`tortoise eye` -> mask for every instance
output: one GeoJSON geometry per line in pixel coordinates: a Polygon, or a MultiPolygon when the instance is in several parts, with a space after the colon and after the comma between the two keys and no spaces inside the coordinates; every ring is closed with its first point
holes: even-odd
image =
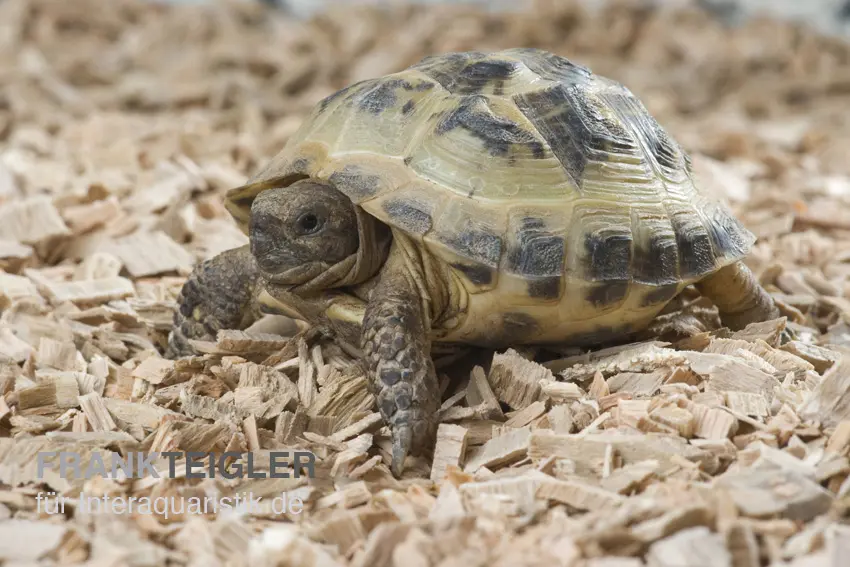
{"type": "Polygon", "coordinates": [[[298,217],[296,221],[296,226],[299,233],[305,235],[314,233],[320,229],[323,223],[319,216],[312,212],[305,213],[298,217]]]}

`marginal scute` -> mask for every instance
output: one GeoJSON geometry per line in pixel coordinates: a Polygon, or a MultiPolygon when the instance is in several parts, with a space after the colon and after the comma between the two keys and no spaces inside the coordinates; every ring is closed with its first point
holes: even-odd
{"type": "Polygon", "coordinates": [[[632,209],[632,231],[634,239],[634,257],[632,275],[635,282],[653,285],[663,285],[679,282],[679,259],[675,235],[672,225],[665,209],[661,207],[641,208],[632,209]]]}
{"type": "Polygon", "coordinates": [[[454,252],[466,258],[477,261],[487,266],[497,267],[502,253],[502,240],[498,234],[484,227],[473,225],[467,226],[458,226],[455,234],[443,234],[437,238],[451,247],[454,252]]]}
{"type": "Polygon", "coordinates": [[[675,234],[679,258],[681,277],[685,279],[695,279],[705,275],[716,269],[715,255],[710,236],[700,217],[690,208],[683,205],[676,205],[668,204],[667,209],[675,234]]]}
{"type": "Polygon", "coordinates": [[[355,204],[373,197],[382,185],[382,178],[378,175],[364,172],[362,168],[356,165],[347,165],[330,175],[329,180],[332,183],[341,191],[347,195],[355,204]]]}
{"type": "Polygon", "coordinates": [[[632,251],[632,238],[625,227],[611,226],[610,228],[600,231],[586,234],[583,243],[585,251],[585,273],[588,280],[602,282],[616,282],[629,280],[631,275],[632,251]]]}
{"type": "Polygon", "coordinates": [[[502,315],[500,329],[495,329],[494,334],[500,338],[504,344],[513,344],[530,341],[539,328],[539,324],[535,318],[525,313],[519,312],[509,312],[502,315]]]}
{"type": "Polygon", "coordinates": [[[618,305],[624,300],[629,290],[629,281],[607,281],[595,285],[591,287],[585,297],[587,301],[596,307],[603,308],[618,305]]]}
{"type": "Polygon", "coordinates": [[[556,299],[560,296],[565,260],[565,235],[551,230],[546,224],[546,220],[538,216],[531,216],[524,211],[518,216],[512,215],[509,225],[509,233],[506,270],[521,276],[527,281],[528,296],[544,300],[556,299]]]}
{"type": "Polygon", "coordinates": [[[472,265],[461,262],[455,262],[450,265],[463,274],[470,283],[477,287],[491,286],[496,281],[496,270],[487,266],[477,265],[472,265]]]}
{"type": "Polygon", "coordinates": [[[432,227],[431,207],[427,204],[421,201],[410,198],[390,198],[382,203],[382,207],[394,224],[413,234],[425,235],[432,227]]]}
{"type": "Polygon", "coordinates": [[[710,215],[706,223],[706,227],[711,235],[716,255],[722,258],[739,258],[746,254],[754,240],[753,235],[735,218],[724,207],[717,205],[709,208],[710,215]]]}

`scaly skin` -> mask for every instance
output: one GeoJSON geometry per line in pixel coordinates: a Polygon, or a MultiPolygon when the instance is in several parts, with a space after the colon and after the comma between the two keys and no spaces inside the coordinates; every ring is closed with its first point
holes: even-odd
{"type": "Polygon", "coordinates": [[[718,308],[722,324],[733,330],[739,330],[754,322],[759,322],[778,318],[780,313],[773,300],[764,288],[760,285],[751,271],[741,261],[720,269],[694,285],[702,295],[709,298],[718,308]]]}
{"type": "Polygon", "coordinates": [[[188,340],[215,340],[219,329],[244,329],[254,322],[260,314],[256,299],[261,279],[248,245],[221,253],[211,259],[197,265],[182,288],[178,301],[178,309],[174,315],[174,325],[168,341],[167,357],[173,358],[196,354],[188,340]]]}
{"type": "Polygon", "coordinates": [[[440,404],[439,387],[431,355],[428,316],[414,278],[398,255],[391,254],[390,264],[382,273],[380,282],[373,291],[365,313],[361,338],[361,342],[370,388],[377,401],[380,413],[392,431],[392,473],[400,477],[408,453],[418,455],[430,450],[436,427],[436,413],[440,404]]]}

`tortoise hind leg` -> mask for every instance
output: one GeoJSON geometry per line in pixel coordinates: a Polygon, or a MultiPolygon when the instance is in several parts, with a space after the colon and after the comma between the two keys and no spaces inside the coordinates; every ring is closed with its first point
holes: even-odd
{"type": "Polygon", "coordinates": [[[370,390],[376,398],[379,410],[392,435],[392,472],[397,478],[401,474],[407,454],[421,454],[429,450],[435,433],[436,415],[440,402],[438,381],[431,357],[428,322],[413,276],[398,262],[391,259],[373,292],[365,312],[361,340],[370,390]]]}
{"type": "Polygon", "coordinates": [[[188,340],[215,340],[219,329],[244,329],[259,318],[260,312],[255,300],[259,289],[260,279],[258,269],[250,252],[250,246],[246,246],[228,250],[196,266],[182,288],[178,300],[178,307],[174,315],[174,324],[168,340],[167,357],[172,358],[196,354],[188,340]]]}
{"type": "Polygon", "coordinates": [[[772,298],[758,282],[748,267],[741,262],[737,262],[723,268],[694,285],[703,296],[708,297],[718,308],[723,325],[733,330],[739,330],[754,322],[759,322],[777,318],[781,315],[772,298]]]}

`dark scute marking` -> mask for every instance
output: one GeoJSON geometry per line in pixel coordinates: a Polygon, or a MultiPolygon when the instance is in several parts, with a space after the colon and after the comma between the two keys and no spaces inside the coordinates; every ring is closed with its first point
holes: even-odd
{"type": "Polygon", "coordinates": [[[632,260],[632,238],[627,234],[612,232],[606,233],[590,233],[585,236],[586,266],[587,274],[590,280],[608,282],[620,280],[625,281],[630,278],[630,268],[632,260]]]}
{"type": "Polygon", "coordinates": [[[374,195],[380,185],[380,179],[378,176],[364,173],[358,166],[348,165],[341,170],[333,173],[328,180],[354,201],[358,202],[374,195]]]}
{"type": "Polygon", "coordinates": [[[451,264],[452,267],[463,273],[470,282],[476,285],[482,286],[491,284],[493,280],[494,270],[485,266],[464,264],[459,262],[451,264]]]}
{"type": "Polygon", "coordinates": [[[592,73],[587,67],[574,63],[566,58],[543,50],[531,48],[510,49],[510,54],[518,58],[532,71],[544,79],[571,84],[586,82],[592,73]]]}
{"type": "Polygon", "coordinates": [[[660,286],[646,293],[641,302],[641,307],[649,307],[649,306],[665,304],[677,295],[678,285],[674,283],[660,286]]]}
{"type": "Polygon", "coordinates": [[[355,83],[337,91],[326,97],[319,102],[319,107],[322,112],[335,100],[345,98],[357,92],[368,83],[375,82],[374,78],[369,80],[366,80],[355,83]]]}
{"type": "Polygon", "coordinates": [[[455,233],[443,234],[440,239],[452,248],[455,253],[490,267],[498,266],[502,253],[502,241],[500,237],[480,227],[469,226],[465,228],[458,228],[455,233]]]}
{"type": "Polygon", "coordinates": [[[683,269],[682,276],[686,278],[703,276],[715,269],[715,258],[710,237],[703,227],[697,226],[693,230],[688,230],[682,225],[676,226],[674,222],[680,264],[683,269]]]}
{"type": "Polygon", "coordinates": [[[557,158],[570,175],[575,183],[580,186],[587,159],[581,141],[581,137],[587,137],[586,130],[577,111],[572,107],[568,96],[563,86],[516,95],[514,100],[520,110],[532,123],[549,145],[557,158]]]}
{"type": "Polygon", "coordinates": [[[503,157],[508,155],[513,145],[520,145],[526,147],[535,158],[539,159],[545,157],[545,148],[542,142],[532,133],[525,130],[513,121],[493,113],[488,106],[486,97],[479,95],[468,95],[461,98],[459,106],[448,114],[438,123],[435,133],[440,136],[457,128],[464,128],[483,143],[484,147],[491,155],[503,157]]]}
{"type": "Polygon", "coordinates": [[[412,112],[415,107],[415,102],[411,99],[412,100],[408,100],[403,106],[402,108],[402,112],[405,116],[406,115],[412,112]]]}
{"type": "Polygon", "coordinates": [[[689,154],[688,153],[683,151],[682,153],[686,171],[690,174],[694,173],[693,172],[692,160],[689,154]]]}
{"type": "Polygon", "coordinates": [[[461,71],[466,67],[469,61],[482,59],[487,56],[481,52],[455,52],[426,57],[410,68],[420,71],[439,83],[444,88],[450,92],[453,93],[461,71]]]}
{"type": "Polygon", "coordinates": [[[394,222],[407,231],[417,234],[424,234],[430,230],[432,226],[432,219],[430,213],[419,203],[408,199],[396,198],[384,202],[382,206],[384,210],[394,222]]]}
{"type": "Polygon", "coordinates": [[[359,108],[375,115],[379,115],[386,110],[396,105],[398,99],[397,90],[401,88],[409,91],[413,89],[413,85],[408,81],[400,79],[385,79],[377,82],[373,87],[364,90],[358,97],[358,104],[359,108]]]}
{"type": "Polygon", "coordinates": [[[528,293],[530,297],[543,300],[553,300],[560,297],[561,285],[561,276],[542,278],[530,280],[528,286],[528,293]]]}
{"type": "Polygon", "coordinates": [[[679,157],[677,145],[662,128],[657,127],[656,132],[656,136],[654,140],[654,146],[652,150],[654,158],[661,167],[671,170],[676,169],[680,167],[679,157]]]}
{"type": "Polygon", "coordinates": [[[648,149],[655,161],[663,170],[672,171],[679,169],[680,165],[677,145],[655,119],[648,112],[641,102],[629,92],[610,93],[603,94],[603,99],[616,111],[621,118],[635,130],[638,137],[643,139],[648,149]]]}
{"type": "Polygon", "coordinates": [[[488,84],[494,83],[494,94],[501,95],[504,89],[504,84],[518,69],[520,63],[506,60],[485,60],[471,63],[462,68],[456,77],[453,89],[455,94],[473,94],[482,92],[488,84]]]}
{"type": "Polygon", "coordinates": [[[648,247],[642,246],[636,248],[634,263],[634,277],[636,281],[656,285],[673,283],[678,280],[678,254],[674,239],[655,237],[650,239],[648,247]]]}
{"type": "Polygon", "coordinates": [[[715,216],[712,222],[706,223],[715,246],[715,250],[718,256],[742,257],[745,253],[746,247],[744,239],[744,228],[737,220],[724,211],[720,211],[715,216]]]}
{"type": "Polygon", "coordinates": [[[410,165],[411,162],[412,164],[413,156],[407,156],[403,159],[403,163],[406,165],[410,165]]]}
{"type": "Polygon", "coordinates": [[[509,345],[514,344],[521,344],[528,343],[533,339],[533,335],[539,331],[539,324],[533,317],[525,313],[511,312],[503,315],[502,320],[502,329],[500,335],[505,344],[509,345]]]}
{"type": "Polygon", "coordinates": [[[565,251],[565,242],[562,236],[553,234],[545,230],[543,220],[525,216],[517,230],[517,246],[509,251],[507,267],[511,271],[519,274],[537,277],[560,275],[563,271],[565,251]]]}
{"type": "Polygon", "coordinates": [[[586,296],[586,300],[597,307],[603,307],[618,303],[624,299],[628,291],[629,285],[629,281],[612,281],[600,283],[590,289],[586,296]]]}

